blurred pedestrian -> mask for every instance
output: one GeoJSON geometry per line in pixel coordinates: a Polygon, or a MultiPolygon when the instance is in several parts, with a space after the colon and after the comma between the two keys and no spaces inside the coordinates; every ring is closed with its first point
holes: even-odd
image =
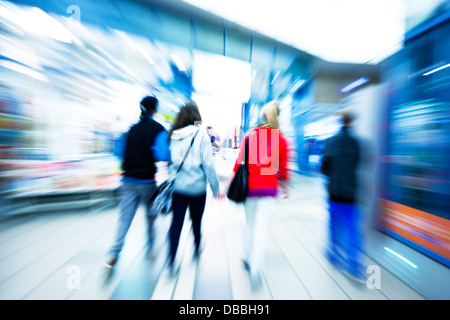
{"type": "Polygon", "coordinates": [[[151,199],[156,189],[155,177],[156,169],[155,163],[158,161],[168,161],[170,156],[168,140],[168,131],[159,123],[152,118],[157,113],[158,99],[152,96],[146,96],[140,103],[141,114],[139,122],[131,127],[128,132],[124,135],[121,150],[118,150],[119,154],[123,160],[122,164],[123,174],[122,183],[120,187],[120,210],[114,244],[110,250],[107,266],[112,268],[116,264],[124,244],[127,233],[141,201],[146,205],[146,212],[148,244],[147,250],[150,255],[154,246],[155,239],[154,222],[156,217],[150,214],[149,208],[151,203],[151,199]]]}
{"type": "Polygon", "coordinates": [[[212,126],[208,126],[207,128],[207,132],[211,139],[211,142],[214,148],[218,150],[222,147],[220,136],[217,134],[212,126]]]}
{"type": "Polygon", "coordinates": [[[341,131],[334,136],[327,140],[322,159],[321,170],[329,179],[328,184],[329,230],[329,244],[326,255],[330,262],[339,267],[357,279],[362,281],[363,267],[361,260],[362,256],[361,254],[360,213],[357,203],[357,194],[358,190],[357,181],[357,169],[360,162],[360,157],[361,147],[359,142],[352,133],[352,127],[354,123],[354,116],[350,111],[340,112],[343,125],[341,131]]]}
{"type": "MultiPolygon", "coordinates": [[[[282,195],[286,198],[288,193],[287,146],[287,141],[280,131],[278,122],[280,109],[277,102],[272,101],[265,105],[262,110],[263,122],[246,134],[243,138],[240,151],[232,173],[236,172],[244,156],[245,143],[248,138],[249,144],[248,164],[249,172],[249,192],[244,204],[246,223],[244,231],[244,265],[249,272],[252,287],[256,288],[260,286],[262,279],[262,269],[264,262],[264,252],[273,208],[281,190],[282,195]]],[[[234,175],[229,178],[230,183],[234,175]]]]}
{"type": "Polygon", "coordinates": [[[180,110],[170,131],[170,146],[172,163],[170,167],[170,172],[172,173],[177,171],[187,152],[188,152],[186,159],[181,170],[177,173],[174,186],[173,205],[173,215],[169,233],[170,250],[168,259],[169,267],[172,274],[176,272],[175,260],[181,232],[185,218],[186,210],[189,208],[190,215],[195,244],[195,256],[198,257],[201,249],[201,223],[205,207],[207,192],[207,183],[209,183],[214,197],[220,199],[224,197],[224,193],[220,191],[219,183],[214,164],[210,138],[206,131],[198,126],[202,120],[198,107],[193,101],[183,106],[180,110]]]}
{"type": "Polygon", "coordinates": [[[213,150],[213,155],[219,154],[225,161],[225,158],[220,152],[222,148],[222,143],[220,137],[211,125],[207,127],[207,132],[209,135],[211,139],[211,142],[213,150]]]}

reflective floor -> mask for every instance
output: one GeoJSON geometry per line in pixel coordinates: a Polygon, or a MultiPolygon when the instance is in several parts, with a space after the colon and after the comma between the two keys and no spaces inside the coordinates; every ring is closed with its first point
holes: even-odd
{"type": "MultiPolygon", "coordinates": [[[[112,243],[118,211],[115,206],[71,211],[24,215],[4,220],[0,224],[0,299],[199,299],[203,300],[264,299],[425,299],[380,265],[380,283],[375,287],[365,282],[357,282],[331,265],[323,254],[326,247],[328,218],[323,181],[320,177],[293,176],[290,198],[279,202],[273,213],[273,222],[267,237],[266,260],[263,272],[263,283],[259,289],[251,289],[249,276],[242,263],[243,249],[243,229],[245,222],[243,208],[226,200],[218,201],[208,197],[203,223],[203,250],[199,260],[193,259],[193,242],[189,218],[185,222],[177,258],[180,265],[179,274],[174,277],[169,275],[165,266],[167,244],[166,237],[171,217],[160,217],[157,221],[158,240],[156,253],[151,257],[146,254],[145,220],[142,207],[138,211],[128,234],[122,254],[113,272],[104,267],[105,256],[112,243]]],[[[233,161],[219,160],[218,169],[223,181],[233,161]]],[[[378,265],[365,256],[365,266],[378,265]]]]}

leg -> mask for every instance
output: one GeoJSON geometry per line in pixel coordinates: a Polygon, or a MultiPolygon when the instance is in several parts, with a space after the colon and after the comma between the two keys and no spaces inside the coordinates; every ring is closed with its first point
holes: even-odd
{"type": "Polygon", "coordinates": [[[255,222],[253,234],[253,256],[252,260],[255,267],[261,270],[264,265],[264,259],[266,244],[267,237],[269,233],[269,228],[272,215],[272,211],[274,199],[270,197],[266,197],[258,200],[258,204],[255,216],[255,222]]]}
{"type": "Polygon", "coordinates": [[[257,208],[257,201],[253,198],[247,198],[244,204],[245,216],[246,222],[244,230],[244,236],[243,234],[244,240],[244,259],[249,265],[251,257],[253,248],[253,238],[255,223],[255,216],[257,208]]]}
{"type": "Polygon", "coordinates": [[[180,194],[174,193],[173,196],[173,212],[172,223],[169,231],[170,243],[169,264],[172,266],[174,262],[176,255],[177,250],[182,229],[188,204],[188,197],[180,194]]]}
{"type": "Polygon", "coordinates": [[[146,209],[145,213],[147,222],[147,226],[148,244],[147,242],[149,252],[153,249],[155,242],[155,232],[154,223],[156,219],[156,216],[151,215],[150,212],[151,200],[156,190],[156,184],[154,183],[150,183],[152,184],[148,184],[142,185],[142,198],[145,204],[146,209]]]}
{"type": "Polygon", "coordinates": [[[245,206],[246,218],[246,228],[244,237],[245,241],[246,261],[249,268],[251,284],[254,289],[261,284],[262,278],[262,270],[264,262],[264,257],[266,240],[270,223],[271,212],[274,199],[269,197],[264,198],[252,199],[247,199],[245,206]]]}
{"type": "Polygon", "coordinates": [[[192,228],[194,236],[195,244],[195,251],[198,256],[201,240],[201,225],[202,217],[204,212],[206,200],[206,193],[199,196],[193,197],[189,205],[190,215],[192,222],[192,228]]]}
{"type": "Polygon", "coordinates": [[[251,266],[250,270],[252,275],[256,277],[261,277],[263,267],[264,267],[265,250],[268,236],[274,199],[270,197],[265,197],[257,200],[258,201],[255,215],[253,237],[253,247],[251,257],[251,266]]]}
{"type": "Polygon", "coordinates": [[[347,231],[348,235],[346,246],[346,252],[349,264],[351,268],[351,272],[356,272],[356,274],[363,272],[363,267],[361,259],[362,256],[361,251],[361,244],[360,217],[360,210],[356,204],[347,204],[347,215],[348,227],[347,231]]]}
{"type": "Polygon", "coordinates": [[[120,213],[118,221],[115,242],[113,246],[110,250],[110,256],[117,258],[121,251],[123,247],[126,235],[137,210],[140,199],[134,185],[125,183],[121,186],[121,190],[120,213]]]}
{"type": "Polygon", "coordinates": [[[343,263],[343,258],[341,254],[342,246],[346,242],[342,239],[346,237],[346,231],[345,210],[342,203],[329,200],[328,205],[329,203],[329,246],[327,254],[327,258],[334,264],[338,266],[343,263]]]}
{"type": "Polygon", "coordinates": [[[328,259],[334,264],[336,260],[336,250],[337,246],[336,231],[336,216],[335,211],[334,204],[332,201],[328,201],[328,209],[329,213],[328,228],[329,233],[328,234],[328,247],[327,252],[326,254],[328,259]]]}

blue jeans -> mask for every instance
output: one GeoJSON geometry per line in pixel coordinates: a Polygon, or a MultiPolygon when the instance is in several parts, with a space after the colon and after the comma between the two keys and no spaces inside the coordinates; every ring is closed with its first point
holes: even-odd
{"type": "Polygon", "coordinates": [[[118,257],[123,247],[127,233],[134,217],[141,202],[146,206],[145,213],[147,221],[148,247],[150,251],[153,248],[155,236],[154,225],[155,217],[150,214],[149,209],[151,203],[151,199],[156,189],[155,183],[144,184],[132,183],[123,183],[120,188],[120,192],[121,198],[119,208],[120,206],[120,212],[117,227],[115,241],[109,253],[112,256],[118,257]]]}
{"type": "Polygon", "coordinates": [[[329,204],[329,243],[327,255],[328,259],[334,264],[347,270],[352,273],[363,273],[362,256],[361,252],[362,248],[362,238],[360,230],[360,211],[357,205],[353,203],[348,203],[332,201],[330,199],[329,204]]]}

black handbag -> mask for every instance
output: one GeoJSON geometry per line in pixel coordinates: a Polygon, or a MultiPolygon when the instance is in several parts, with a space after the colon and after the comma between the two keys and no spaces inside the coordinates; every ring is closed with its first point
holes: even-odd
{"type": "Polygon", "coordinates": [[[232,201],[237,203],[241,203],[245,201],[248,195],[248,189],[249,191],[248,182],[249,177],[248,162],[248,155],[249,145],[248,147],[249,141],[248,143],[249,138],[247,137],[245,144],[244,159],[244,163],[240,164],[231,182],[227,193],[227,197],[232,201]]]}
{"type": "Polygon", "coordinates": [[[157,189],[152,198],[152,202],[150,208],[150,215],[153,216],[162,215],[166,215],[172,212],[173,192],[174,184],[176,176],[181,169],[193,144],[198,131],[197,131],[193,138],[192,137],[191,143],[175,175],[171,177],[158,186],[157,189]]]}

